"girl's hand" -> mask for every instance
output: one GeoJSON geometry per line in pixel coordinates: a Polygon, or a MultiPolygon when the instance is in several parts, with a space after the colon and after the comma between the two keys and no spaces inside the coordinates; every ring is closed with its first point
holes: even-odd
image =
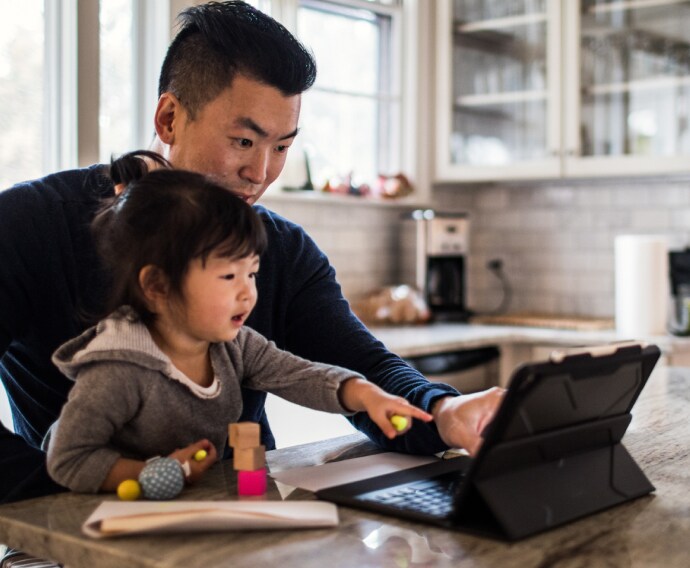
{"type": "Polygon", "coordinates": [[[340,385],[339,394],[342,405],[353,411],[366,411],[371,418],[388,438],[392,439],[407,432],[411,427],[413,417],[428,423],[433,419],[431,415],[412,405],[404,398],[388,394],[377,386],[365,380],[354,378],[346,381],[340,385]],[[399,430],[391,423],[391,418],[396,415],[407,419],[407,425],[399,430]]]}
{"type": "Polygon", "coordinates": [[[186,461],[189,466],[190,473],[186,478],[186,482],[190,484],[194,483],[200,479],[205,471],[211,467],[217,461],[217,453],[215,447],[210,441],[204,439],[196,442],[184,448],[175,451],[168,456],[175,459],[183,465],[186,461]],[[203,452],[199,453],[201,449],[203,452]]]}

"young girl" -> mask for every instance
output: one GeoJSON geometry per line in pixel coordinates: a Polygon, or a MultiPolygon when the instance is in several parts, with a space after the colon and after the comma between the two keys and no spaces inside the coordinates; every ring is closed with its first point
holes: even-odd
{"type": "Polygon", "coordinates": [[[400,398],[389,395],[357,373],[338,367],[310,362],[278,349],[275,344],[243,325],[257,301],[256,281],[261,254],[267,245],[262,221],[248,204],[199,174],[169,169],[169,164],[156,154],[142,151],[128,154],[111,163],[111,174],[118,194],[96,217],[92,226],[103,258],[112,275],[111,315],[55,351],[53,361],[75,384],[48,440],[48,472],[60,484],[80,492],[114,491],[122,480],[137,478],[149,457],[169,456],[189,465],[188,482],[198,479],[216,460],[227,440],[227,424],[238,421],[242,408],[241,387],[270,392],[317,410],[349,414],[365,410],[390,439],[399,434],[389,420],[395,414],[431,421],[431,416],[400,398]],[[208,453],[201,462],[191,459],[200,448],[208,453]],[[147,162],[158,167],[149,173],[147,162]]]}

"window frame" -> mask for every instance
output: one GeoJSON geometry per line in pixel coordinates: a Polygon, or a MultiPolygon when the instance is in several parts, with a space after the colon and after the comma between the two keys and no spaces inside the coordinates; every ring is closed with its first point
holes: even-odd
{"type": "MultiPolygon", "coordinates": [[[[45,39],[43,173],[85,166],[98,162],[99,146],[99,2],[92,0],[45,0],[45,39]]],[[[430,136],[427,128],[420,127],[430,123],[431,82],[428,68],[432,20],[429,0],[401,0],[396,4],[375,3],[364,0],[320,0],[324,3],[373,11],[391,16],[391,87],[389,95],[396,98],[397,110],[395,117],[379,112],[379,132],[381,136],[397,137],[398,141],[389,139],[379,141],[377,161],[383,167],[394,162],[415,183],[417,198],[427,198],[430,193],[431,172],[428,162],[430,136]],[[387,120],[397,123],[397,128],[390,128],[387,120]]],[[[134,112],[132,117],[135,147],[148,147],[153,134],[153,114],[157,97],[157,83],[161,61],[174,33],[175,18],[181,9],[204,0],[149,0],[133,2],[135,54],[134,112]]],[[[294,33],[296,29],[297,10],[300,0],[260,0],[262,7],[294,33]]]]}
{"type": "MultiPolygon", "coordinates": [[[[44,127],[43,162],[44,173],[86,166],[99,162],[100,53],[99,40],[99,16],[100,2],[91,0],[45,0],[45,59],[44,82],[45,97],[43,123],[44,127]]],[[[157,96],[157,81],[162,59],[172,36],[171,24],[172,14],[188,4],[177,0],[148,0],[144,2],[133,1],[133,39],[135,46],[133,93],[134,112],[131,118],[135,147],[149,147],[153,132],[153,113],[157,96]]]]}
{"type": "MultiPolygon", "coordinates": [[[[372,101],[377,105],[376,148],[376,162],[380,172],[395,173],[402,168],[403,160],[402,143],[404,96],[402,78],[402,55],[401,51],[403,28],[403,3],[386,4],[361,0],[275,0],[276,4],[281,4],[282,23],[297,35],[299,31],[296,25],[298,9],[303,8],[315,10],[323,10],[330,14],[346,16],[351,13],[356,16],[359,11],[363,10],[388,18],[389,25],[379,31],[383,35],[381,45],[385,51],[379,52],[379,69],[386,73],[379,77],[376,94],[364,94],[353,91],[320,87],[317,83],[310,89],[321,93],[363,98],[372,101]],[[289,12],[291,17],[286,17],[289,12]]],[[[366,181],[373,183],[374,179],[366,181]]]]}

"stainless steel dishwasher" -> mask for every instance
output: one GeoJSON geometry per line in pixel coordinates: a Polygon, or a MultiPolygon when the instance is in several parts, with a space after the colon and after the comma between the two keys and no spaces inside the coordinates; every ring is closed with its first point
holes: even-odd
{"type": "Polygon", "coordinates": [[[491,346],[478,348],[458,350],[413,357],[404,357],[405,361],[424,375],[431,381],[449,384],[464,393],[476,392],[498,384],[499,378],[499,368],[498,364],[500,353],[498,347],[491,346]]]}

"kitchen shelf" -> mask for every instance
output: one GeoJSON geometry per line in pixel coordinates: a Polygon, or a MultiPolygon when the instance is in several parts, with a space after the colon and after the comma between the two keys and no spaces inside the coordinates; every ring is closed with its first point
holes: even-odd
{"type": "Polygon", "coordinates": [[[587,12],[593,14],[599,14],[641,9],[674,5],[685,3],[688,0],[626,0],[628,1],[615,2],[607,4],[595,5],[588,7],[587,12]]]}
{"type": "Polygon", "coordinates": [[[461,107],[483,107],[525,102],[545,101],[548,95],[545,90],[537,90],[533,91],[520,91],[482,94],[461,96],[456,99],[456,106],[461,107]]]}
{"type": "Polygon", "coordinates": [[[261,198],[258,204],[269,204],[272,202],[304,202],[328,205],[351,206],[379,207],[390,208],[428,208],[431,206],[429,202],[414,196],[408,196],[403,198],[389,199],[370,197],[363,197],[350,195],[329,193],[318,191],[284,191],[274,190],[266,192],[261,198]]]}
{"type": "Polygon", "coordinates": [[[594,96],[598,95],[617,94],[621,93],[650,91],[680,87],[690,85],[690,75],[683,77],[658,77],[647,79],[624,82],[604,84],[600,84],[583,88],[583,94],[594,96]]]}
{"type": "Polygon", "coordinates": [[[462,23],[455,25],[455,33],[467,34],[486,31],[492,31],[504,29],[511,29],[517,27],[546,22],[547,17],[545,13],[537,13],[533,14],[528,14],[485,20],[469,23],[462,23]]]}

